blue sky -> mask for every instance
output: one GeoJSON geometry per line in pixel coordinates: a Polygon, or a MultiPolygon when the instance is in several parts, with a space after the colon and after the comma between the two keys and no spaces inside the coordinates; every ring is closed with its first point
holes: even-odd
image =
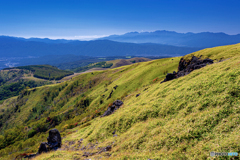
{"type": "Polygon", "coordinates": [[[148,31],[163,30],[175,31],[180,33],[193,32],[222,32],[233,35],[240,33],[240,8],[240,0],[0,0],[0,35],[6,35],[22,37],[40,37],[74,39],[88,39],[95,38],[107,35],[118,34],[122,34],[135,31],[142,32],[148,31]]]}

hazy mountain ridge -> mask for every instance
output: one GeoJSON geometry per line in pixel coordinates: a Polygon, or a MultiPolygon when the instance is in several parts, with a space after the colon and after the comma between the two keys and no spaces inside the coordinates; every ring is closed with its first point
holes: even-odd
{"type": "MultiPolygon", "coordinates": [[[[126,56],[159,56],[163,57],[178,56],[182,56],[206,47],[213,47],[221,45],[235,44],[240,42],[240,34],[234,35],[228,35],[224,33],[213,33],[209,32],[195,33],[187,32],[189,33],[179,33],[172,31],[155,31],[153,32],[132,32],[121,35],[113,35],[96,40],[88,41],[70,40],[60,39],[54,40],[46,38],[29,38],[29,39],[18,37],[0,36],[0,56],[2,57],[0,60],[0,69],[7,67],[41,64],[59,65],[66,64],[70,64],[75,61],[84,61],[92,57],[126,56]],[[36,57],[34,58],[25,58],[27,57],[36,57]]],[[[82,63],[86,65],[90,63],[82,63]]]]}
{"type": "Polygon", "coordinates": [[[158,31],[150,32],[131,32],[121,35],[113,35],[106,37],[100,39],[104,39],[111,40],[120,42],[139,43],[156,43],[170,45],[179,46],[198,47],[202,48],[219,46],[224,45],[234,44],[240,42],[240,34],[234,35],[229,35],[221,32],[219,33],[206,32],[196,33],[189,32],[187,33],[179,33],[172,31],[160,30],[156,30],[158,31]]]}
{"type": "Polygon", "coordinates": [[[81,41],[71,41],[67,43],[62,41],[52,40],[50,44],[48,39],[46,40],[42,39],[38,41],[34,40],[35,41],[23,40],[20,38],[8,37],[4,36],[0,36],[0,56],[5,57],[35,56],[56,55],[64,55],[69,54],[87,56],[120,56],[132,55],[133,56],[178,56],[187,54],[194,51],[198,50],[198,48],[186,47],[179,47],[167,45],[157,44],[140,44],[128,43],[116,42],[108,40],[81,41]]]}

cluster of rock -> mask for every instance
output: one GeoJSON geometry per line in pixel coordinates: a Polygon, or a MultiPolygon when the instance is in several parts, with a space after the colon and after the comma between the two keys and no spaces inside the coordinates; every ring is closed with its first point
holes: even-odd
{"type": "Polygon", "coordinates": [[[58,130],[57,129],[53,129],[49,131],[49,137],[47,139],[48,142],[45,142],[41,143],[37,153],[35,154],[26,155],[24,158],[32,158],[44,152],[47,152],[52,150],[56,150],[61,147],[61,136],[58,130]]]}
{"type": "Polygon", "coordinates": [[[184,76],[188,74],[194,70],[199,69],[205,66],[213,63],[213,60],[211,59],[207,59],[209,58],[205,59],[201,60],[201,59],[194,56],[193,56],[190,61],[185,61],[182,57],[179,63],[178,70],[178,72],[169,73],[167,74],[165,79],[161,83],[184,76]]]}
{"type": "MultiPolygon", "coordinates": [[[[104,152],[106,152],[111,151],[112,147],[111,145],[104,147],[99,147],[96,149],[100,151],[94,152],[84,152],[82,156],[85,157],[94,156],[92,155],[100,154],[104,152]]],[[[106,154],[104,155],[108,157],[109,157],[112,155],[108,153],[106,154]]]]}
{"type": "MultiPolygon", "coordinates": [[[[30,154],[28,155],[26,154],[25,153],[23,158],[33,158],[38,155],[44,152],[47,152],[61,148],[62,143],[61,140],[62,139],[60,134],[58,130],[57,129],[53,129],[49,131],[49,136],[47,139],[48,142],[45,142],[41,143],[37,153],[35,154],[30,154]]],[[[107,116],[111,114],[115,111],[120,108],[120,106],[124,103],[120,100],[117,100],[113,102],[113,103],[101,117],[107,116]]],[[[109,146],[103,147],[97,149],[100,151],[92,153],[88,152],[84,152],[83,156],[87,157],[96,154],[100,154],[103,152],[110,151],[112,147],[111,145],[109,146]]],[[[88,149],[92,149],[98,144],[90,144],[90,146],[88,149]]],[[[84,146],[79,150],[84,150],[88,148],[86,147],[88,146],[84,146]]],[[[50,117],[48,117],[46,121],[47,122],[51,121],[50,117]]],[[[79,147],[83,140],[82,138],[79,142],[78,140],[79,145],[79,147]]],[[[76,142],[69,142],[69,145],[71,145],[75,143],[76,142]]],[[[115,134],[116,130],[112,133],[115,134]]],[[[116,136],[118,135],[114,135],[112,136],[116,136]]]]}
{"type": "MultiPolygon", "coordinates": [[[[99,144],[98,142],[94,143],[89,142],[86,146],[82,145],[83,139],[80,139],[77,143],[74,141],[65,141],[65,145],[62,146],[63,150],[72,151],[83,151],[83,154],[78,154],[79,156],[79,159],[81,159],[80,157],[89,157],[95,155],[100,155],[101,153],[105,153],[104,155],[105,157],[109,157],[112,155],[108,152],[112,150],[112,146],[114,143],[113,141],[112,144],[104,147],[99,147],[98,148],[99,144]]],[[[87,160],[86,158],[85,160],[87,160]]]]}
{"type": "Polygon", "coordinates": [[[109,107],[101,117],[107,116],[110,115],[115,111],[120,108],[120,106],[124,103],[120,100],[116,100],[116,102],[115,100],[111,106],[109,106],[109,107]]]}

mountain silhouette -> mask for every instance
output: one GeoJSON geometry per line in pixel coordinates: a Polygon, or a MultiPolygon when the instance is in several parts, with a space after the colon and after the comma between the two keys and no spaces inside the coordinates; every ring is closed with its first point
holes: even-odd
{"type": "Polygon", "coordinates": [[[41,39],[37,38],[29,39],[20,38],[4,36],[0,36],[0,57],[14,57],[35,56],[58,55],[65,55],[70,54],[74,55],[89,56],[97,57],[104,56],[124,56],[128,55],[135,56],[176,56],[185,55],[194,51],[198,50],[198,48],[190,47],[182,47],[167,45],[147,43],[143,44],[138,44],[122,42],[116,42],[109,40],[80,41],[66,40],[59,40],[41,39]]]}
{"type": "Polygon", "coordinates": [[[179,33],[172,31],[160,30],[156,30],[158,31],[150,32],[131,32],[121,35],[113,35],[106,37],[100,39],[102,39],[111,40],[120,42],[139,43],[156,43],[161,44],[178,46],[195,47],[203,48],[210,47],[240,43],[240,34],[234,35],[229,35],[221,32],[219,33],[204,32],[198,33],[190,33],[192,32],[184,33],[179,33]]]}

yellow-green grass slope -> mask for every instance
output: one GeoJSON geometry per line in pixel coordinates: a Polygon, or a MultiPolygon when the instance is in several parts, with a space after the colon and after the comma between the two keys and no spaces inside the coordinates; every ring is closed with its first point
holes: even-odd
{"type": "Polygon", "coordinates": [[[45,122],[48,116],[57,121],[61,119],[60,124],[58,121],[56,128],[61,131],[62,136],[66,135],[69,131],[67,131],[68,128],[72,128],[72,124],[78,123],[82,127],[90,124],[89,121],[104,113],[110,103],[117,99],[124,99],[128,94],[129,96],[139,88],[152,86],[153,81],[158,82],[165,77],[164,73],[168,70],[171,72],[177,67],[179,58],[174,58],[174,60],[170,59],[164,59],[141,63],[137,63],[133,65],[120,67],[120,68],[104,71],[83,74],[77,77],[75,77],[70,81],[58,84],[41,87],[34,89],[24,90],[17,99],[17,102],[14,102],[12,109],[3,113],[5,117],[1,119],[2,125],[1,129],[0,144],[5,144],[4,149],[0,150],[0,155],[3,157],[12,158],[21,153],[36,152],[40,142],[42,141],[46,141],[47,135],[45,131],[51,125],[45,122]],[[113,91],[112,97],[108,99],[108,96],[113,91]],[[40,133],[35,133],[35,131],[39,132],[39,127],[42,132],[40,133]],[[117,85],[118,85],[117,90],[112,88],[117,85]],[[91,104],[86,104],[88,100],[91,104]],[[15,109],[17,105],[19,109],[15,109]]]}
{"type": "Polygon", "coordinates": [[[105,70],[111,68],[115,68],[123,66],[128,65],[135,63],[142,62],[150,61],[150,59],[146,58],[138,57],[134,57],[136,58],[126,59],[119,59],[107,61],[100,62],[94,63],[89,64],[89,65],[73,69],[73,71],[78,72],[91,71],[91,72],[95,70],[105,70]]]}
{"type": "MultiPolygon", "coordinates": [[[[52,80],[57,79],[55,80],[59,80],[66,76],[71,75],[74,73],[70,71],[61,70],[53,66],[49,65],[30,65],[28,66],[13,67],[12,69],[19,69],[28,70],[32,72],[33,72],[34,76],[35,77],[43,79],[52,80]]],[[[7,69],[3,69],[5,70],[7,70],[12,68],[5,68],[7,69]]]]}
{"type": "MultiPolygon", "coordinates": [[[[91,142],[100,141],[107,145],[115,141],[110,159],[145,159],[149,158],[154,159],[205,159],[210,158],[210,151],[225,152],[240,152],[239,136],[240,128],[240,105],[239,101],[240,91],[240,57],[239,53],[240,45],[229,46],[228,51],[225,50],[223,55],[221,50],[213,55],[219,59],[223,57],[229,59],[220,63],[216,63],[195,71],[188,75],[162,84],[157,83],[150,86],[147,90],[142,89],[135,93],[142,93],[139,97],[132,96],[128,97],[124,100],[124,106],[112,115],[102,118],[98,118],[92,121],[91,125],[81,129],[71,135],[67,136],[67,140],[76,140],[83,138],[91,142]],[[117,130],[118,137],[112,137],[112,131],[117,130]],[[231,51],[237,48],[235,54],[231,51]]],[[[49,159],[60,156],[66,159],[73,159],[80,152],[62,152],[58,151],[42,155],[35,159],[49,159]]],[[[221,47],[205,50],[201,55],[207,54],[215,49],[219,50],[221,47]]],[[[192,54],[195,55],[200,52],[197,52],[192,54]]]]}
{"type": "MultiPolygon", "coordinates": [[[[64,97],[65,93],[72,84],[85,80],[96,80],[96,85],[85,91],[85,96],[90,97],[91,101],[90,105],[86,108],[85,113],[67,120],[56,127],[65,138],[63,140],[63,145],[70,141],[76,141],[82,138],[84,139],[84,145],[98,141],[102,147],[113,143],[110,159],[205,159],[210,158],[209,154],[211,151],[224,152],[240,152],[239,136],[240,108],[239,98],[240,94],[240,73],[239,69],[240,65],[240,44],[235,45],[212,48],[193,53],[192,55],[201,55],[215,59],[228,59],[222,62],[213,64],[192,72],[188,75],[177,79],[160,84],[155,78],[163,79],[166,71],[171,72],[177,69],[178,62],[181,58],[155,60],[122,67],[106,71],[90,73],[81,75],[66,83],[53,86],[42,87],[33,92],[29,93],[29,101],[31,97],[37,96],[42,97],[43,91],[56,89],[54,87],[65,86],[54,100],[60,99],[64,97]],[[112,115],[100,118],[92,113],[102,112],[107,109],[107,105],[119,98],[123,100],[124,105],[112,115]],[[66,129],[69,124],[74,122],[81,122],[81,124],[73,129],[66,129]],[[108,95],[115,85],[119,86],[113,93],[112,97],[107,100],[108,95]],[[113,130],[116,130],[117,137],[112,136],[113,130]],[[134,95],[141,93],[138,97],[134,95]],[[210,53],[215,53],[208,56],[206,56],[210,53]]],[[[3,149],[0,152],[4,159],[12,158],[18,154],[28,151],[36,152],[40,142],[46,140],[47,135],[38,133],[33,137],[28,139],[24,142],[18,142],[3,149]],[[18,152],[9,156],[8,152],[18,152]],[[25,146],[31,149],[26,150],[25,146]]],[[[35,159],[67,159],[82,158],[82,151],[70,151],[64,150],[40,155],[35,159]]],[[[74,103],[81,99],[81,95],[74,95],[64,104],[62,108],[53,113],[57,115],[70,109],[74,108],[74,103]]],[[[28,122],[29,127],[33,126],[41,120],[28,122]]],[[[97,158],[108,159],[104,155],[96,155],[91,158],[97,158]]],[[[32,107],[29,105],[28,110],[32,107]]]]}
{"type": "Polygon", "coordinates": [[[119,66],[129,65],[134,63],[143,62],[150,61],[150,59],[146,58],[138,57],[134,57],[136,58],[126,59],[119,59],[115,60],[107,61],[107,63],[111,63],[114,64],[110,67],[112,68],[121,67],[119,66]]]}

